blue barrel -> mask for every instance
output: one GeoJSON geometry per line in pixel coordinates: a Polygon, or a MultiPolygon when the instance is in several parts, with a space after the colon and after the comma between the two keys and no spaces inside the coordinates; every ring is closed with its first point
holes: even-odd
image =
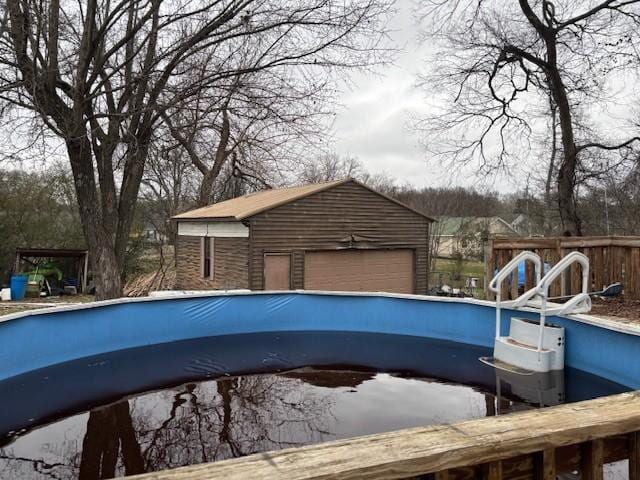
{"type": "Polygon", "coordinates": [[[13,275],[10,280],[11,300],[21,300],[25,298],[28,276],[24,275],[13,275]]]}

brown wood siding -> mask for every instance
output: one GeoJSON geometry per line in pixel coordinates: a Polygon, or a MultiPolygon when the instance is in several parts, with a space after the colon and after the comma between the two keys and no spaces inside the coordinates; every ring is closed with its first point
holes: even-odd
{"type": "Polygon", "coordinates": [[[421,294],[427,293],[427,245],[429,222],[426,218],[354,183],[347,183],[256,215],[250,218],[250,289],[264,290],[264,253],[281,252],[292,252],[292,289],[304,289],[304,251],[309,250],[330,250],[351,248],[406,248],[414,250],[415,292],[421,294]],[[355,237],[352,243],[347,240],[351,236],[355,237]]]}
{"type": "Polygon", "coordinates": [[[202,271],[202,237],[179,236],[177,243],[177,259],[176,288],[187,290],[229,289],[248,288],[248,238],[222,237],[216,237],[213,243],[214,247],[214,279],[203,278],[202,271]]]}
{"type": "Polygon", "coordinates": [[[413,251],[408,249],[397,249],[355,250],[347,250],[306,252],[305,259],[305,274],[304,278],[305,288],[309,290],[379,291],[384,292],[410,294],[414,293],[414,258],[413,251]]]}

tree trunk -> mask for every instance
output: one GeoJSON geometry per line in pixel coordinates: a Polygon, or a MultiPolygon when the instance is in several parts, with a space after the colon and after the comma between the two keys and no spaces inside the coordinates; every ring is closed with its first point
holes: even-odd
{"type": "Polygon", "coordinates": [[[570,150],[568,158],[563,162],[558,175],[558,204],[565,235],[575,235],[582,236],[582,231],[581,220],[578,213],[575,198],[576,180],[576,176],[575,172],[577,163],[577,154],[574,148],[570,150]]]}
{"type": "Polygon", "coordinates": [[[78,479],[83,480],[90,480],[111,478],[114,476],[118,457],[119,441],[117,433],[116,419],[111,406],[104,409],[98,409],[90,412],[85,435],[83,440],[78,479]]]}
{"type": "Polygon", "coordinates": [[[97,245],[93,245],[89,244],[89,250],[93,260],[92,264],[93,274],[96,290],[96,300],[104,300],[118,298],[122,297],[122,272],[120,268],[121,262],[116,258],[115,249],[112,242],[105,238],[101,238],[97,245]]]}
{"type": "Polygon", "coordinates": [[[545,235],[550,236],[553,232],[553,227],[550,213],[552,208],[551,197],[553,174],[555,167],[557,155],[557,109],[552,99],[550,99],[550,109],[552,117],[551,132],[551,154],[545,183],[543,219],[543,227],[545,235]]]}
{"type": "Polygon", "coordinates": [[[227,109],[223,109],[223,120],[220,135],[220,139],[215,153],[213,165],[210,169],[206,170],[200,169],[203,174],[203,179],[200,186],[198,205],[200,208],[209,204],[213,192],[213,188],[215,181],[218,177],[223,166],[229,157],[229,153],[227,149],[230,139],[230,123],[227,109]]]}
{"type": "Polygon", "coordinates": [[[117,425],[121,448],[123,462],[125,469],[125,475],[130,475],[145,473],[145,465],[140,445],[136,436],[136,431],[133,425],[133,422],[128,401],[123,401],[116,404],[112,407],[115,411],[117,425]]]}
{"type": "Polygon", "coordinates": [[[74,139],[67,141],[67,149],[72,169],[80,216],[85,238],[90,255],[93,278],[96,290],[96,300],[103,300],[121,297],[122,291],[120,262],[115,249],[115,234],[108,226],[116,223],[109,219],[105,219],[104,214],[100,207],[100,202],[98,198],[93,169],[93,162],[90,143],[85,132],[78,132],[74,139]]]}
{"type": "Polygon", "coordinates": [[[107,478],[115,477],[119,453],[125,468],[125,475],[130,475],[144,473],[145,468],[140,446],[136,436],[127,400],[102,408],[95,409],[89,413],[86,432],[83,441],[81,458],[79,470],[79,479],[93,480],[107,478]]]}
{"type": "Polygon", "coordinates": [[[214,170],[208,170],[206,174],[204,174],[202,180],[200,184],[198,200],[197,207],[203,207],[209,205],[213,189],[213,186],[217,176],[218,172],[214,172],[214,170]]]}
{"type": "Polygon", "coordinates": [[[556,41],[555,32],[545,39],[547,47],[549,69],[547,73],[552,96],[556,106],[561,130],[561,139],[563,150],[563,157],[558,174],[558,205],[563,228],[566,234],[573,235],[582,235],[581,222],[577,211],[575,199],[576,179],[576,172],[578,164],[578,152],[575,143],[572,120],[572,114],[565,86],[557,66],[556,41]]]}

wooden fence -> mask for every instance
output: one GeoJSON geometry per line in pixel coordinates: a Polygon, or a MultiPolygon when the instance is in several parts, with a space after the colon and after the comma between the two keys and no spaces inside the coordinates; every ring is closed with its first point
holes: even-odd
{"type": "MultiPolygon", "coordinates": [[[[535,251],[551,267],[561,258],[572,251],[580,251],[590,259],[590,282],[589,291],[597,291],[614,282],[623,282],[625,297],[636,299],[640,298],[640,237],[606,236],[608,237],[587,237],[497,238],[490,242],[486,265],[485,292],[487,299],[494,299],[493,294],[486,288],[496,270],[502,267],[517,254],[525,250],[535,251]]],[[[575,263],[568,272],[551,285],[550,296],[561,296],[579,293],[581,286],[580,266],[575,263]]],[[[504,282],[503,298],[517,297],[518,281],[504,282]]],[[[534,281],[533,265],[527,262],[525,273],[525,290],[532,288],[534,281]]]]}
{"type": "Polygon", "coordinates": [[[317,480],[388,479],[484,479],[555,480],[557,475],[578,471],[584,480],[603,479],[603,464],[628,459],[628,463],[617,466],[627,471],[629,480],[640,480],[640,392],[633,392],[588,401],[446,425],[415,428],[291,449],[252,455],[242,458],[198,465],[129,477],[133,479],[179,480],[214,479],[235,480],[258,479],[317,480]]]}

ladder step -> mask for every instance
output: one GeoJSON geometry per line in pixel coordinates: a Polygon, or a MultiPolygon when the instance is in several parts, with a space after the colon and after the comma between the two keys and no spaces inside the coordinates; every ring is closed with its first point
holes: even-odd
{"type": "Polygon", "coordinates": [[[494,357],[501,361],[518,367],[537,372],[547,372],[551,370],[562,369],[562,367],[558,368],[558,364],[554,361],[556,352],[552,350],[545,350],[539,351],[530,345],[520,343],[508,337],[499,337],[495,339],[494,348],[494,357]]]}
{"type": "MultiPolygon", "coordinates": [[[[532,350],[537,351],[537,347],[532,345],[517,341],[511,337],[506,337],[506,341],[514,345],[522,348],[526,348],[532,350]]],[[[544,348],[540,351],[545,352],[549,351],[549,349],[544,348]]]]}
{"type": "Polygon", "coordinates": [[[520,375],[533,375],[537,372],[509,364],[493,357],[480,357],[479,360],[483,363],[490,366],[503,371],[520,375]]]}
{"type": "MultiPolygon", "coordinates": [[[[510,322],[509,337],[518,342],[524,345],[529,345],[537,347],[540,331],[540,322],[517,317],[512,317],[510,322]]],[[[542,349],[555,350],[564,346],[564,339],[565,335],[564,328],[551,324],[545,324],[542,349]]]]}

